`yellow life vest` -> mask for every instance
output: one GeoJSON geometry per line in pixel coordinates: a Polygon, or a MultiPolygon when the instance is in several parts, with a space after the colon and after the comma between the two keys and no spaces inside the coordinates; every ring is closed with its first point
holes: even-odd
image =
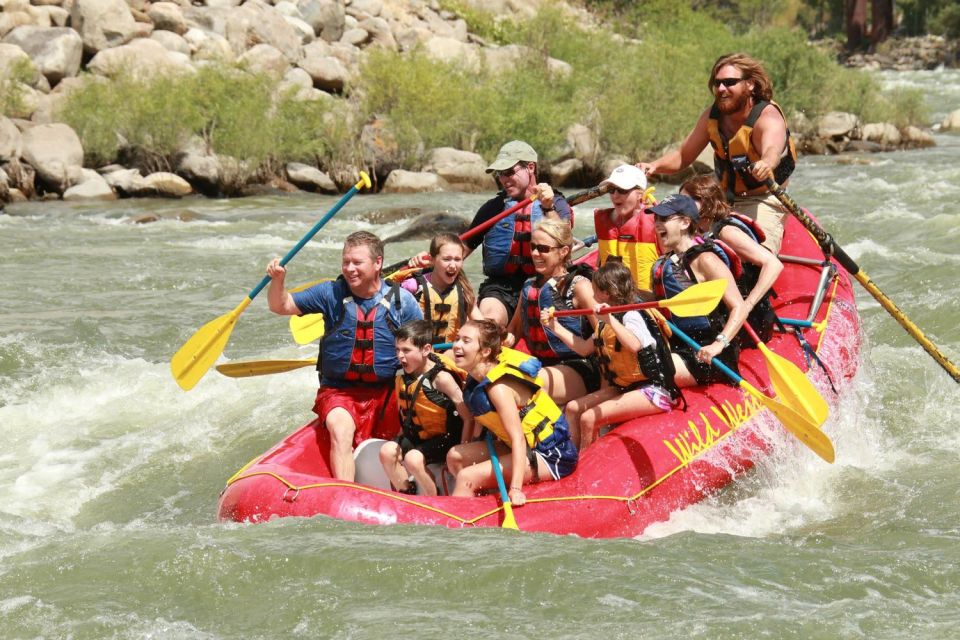
{"type": "MultiPolygon", "coordinates": [[[[712,107],[707,125],[708,136],[715,155],[714,161],[717,179],[726,191],[728,200],[733,201],[735,195],[741,195],[765,185],[744,174],[735,169],[735,161],[746,158],[752,164],[761,158],[760,151],[755,148],[751,139],[753,129],[763,109],[770,105],[774,106],[785,120],[781,107],[776,102],[758,101],[752,109],[745,122],[731,138],[727,139],[721,130],[719,124],[720,112],[716,105],[712,107]]],[[[774,173],[774,179],[781,184],[789,178],[796,166],[797,154],[792,137],[787,129],[783,155],[774,173]]]]}
{"type": "Polygon", "coordinates": [[[595,341],[602,373],[610,383],[619,387],[626,388],[648,379],[646,375],[641,371],[637,354],[624,348],[610,325],[602,321],[598,321],[595,341]]]}
{"type": "Polygon", "coordinates": [[[459,282],[455,282],[445,294],[441,294],[424,276],[418,274],[415,278],[419,285],[421,293],[419,302],[425,319],[432,323],[435,343],[452,342],[456,340],[460,328],[465,320],[466,314],[462,287],[459,282]]]}
{"type": "Polygon", "coordinates": [[[491,369],[483,381],[473,384],[469,382],[465,391],[467,403],[478,423],[490,430],[495,436],[510,447],[511,440],[496,410],[490,401],[486,391],[489,385],[506,376],[522,381],[534,391],[526,406],[518,406],[521,424],[528,447],[533,448],[553,435],[554,425],[563,415],[562,411],[544,390],[537,376],[540,368],[539,360],[516,350],[506,348],[501,350],[498,364],[491,369]]]}
{"type": "Polygon", "coordinates": [[[597,209],[594,213],[594,222],[598,243],[599,253],[598,266],[603,265],[611,255],[619,257],[632,272],[637,288],[648,291],[651,287],[651,269],[659,254],[653,215],[647,215],[642,208],[618,225],[614,221],[615,213],[614,209],[597,209]]]}
{"type": "Polygon", "coordinates": [[[405,436],[414,442],[428,440],[462,428],[462,418],[456,411],[455,405],[450,398],[435,388],[433,383],[437,375],[443,371],[450,372],[462,387],[466,373],[445,357],[434,354],[432,358],[437,364],[420,376],[405,374],[401,368],[396,377],[396,390],[402,427],[405,436]]]}

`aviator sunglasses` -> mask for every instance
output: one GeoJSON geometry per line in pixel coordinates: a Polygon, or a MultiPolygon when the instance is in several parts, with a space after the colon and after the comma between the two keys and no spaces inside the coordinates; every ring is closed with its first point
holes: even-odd
{"type": "Polygon", "coordinates": [[[496,179],[503,178],[507,178],[512,176],[521,169],[526,167],[526,163],[519,163],[508,169],[501,171],[494,171],[493,174],[496,179]]]}
{"type": "Polygon", "coordinates": [[[712,82],[712,85],[715,89],[722,85],[727,88],[732,88],[741,82],[746,79],[742,77],[740,78],[727,78],[719,79],[715,78],[712,82]]]}

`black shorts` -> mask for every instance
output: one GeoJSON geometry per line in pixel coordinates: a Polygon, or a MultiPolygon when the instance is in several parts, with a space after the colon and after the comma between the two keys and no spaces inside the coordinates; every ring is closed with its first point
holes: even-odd
{"type": "Polygon", "coordinates": [[[421,452],[425,459],[426,464],[441,464],[445,462],[447,453],[452,447],[460,443],[460,434],[447,433],[443,435],[426,440],[415,442],[403,435],[401,435],[395,440],[399,445],[404,456],[410,451],[415,449],[421,452]]]}
{"type": "MultiPolygon", "coordinates": [[[[698,361],[696,357],[697,350],[683,342],[679,338],[673,337],[670,341],[671,350],[683,360],[698,385],[704,385],[712,383],[718,383],[736,384],[724,373],[718,368],[710,364],[698,361]]],[[[739,375],[738,363],[740,351],[740,347],[736,342],[732,342],[730,346],[724,349],[718,359],[739,375]]],[[[712,341],[712,338],[700,337],[693,337],[698,343],[703,344],[702,340],[712,341]]]]}
{"type": "Polygon", "coordinates": [[[508,321],[513,315],[518,305],[521,291],[526,280],[526,276],[521,275],[520,277],[503,276],[499,277],[488,277],[480,286],[477,296],[478,305],[483,298],[492,298],[501,302],[507,310],[508,321]]]}
{"type": "Polygon", "coordinates": [[[600,389],[602,377],[598,360],[593,356],[586,358],[576,358],[543,362],[544,366],[566,366],[573,370],[582,380],[588,394],[600,389]]]}

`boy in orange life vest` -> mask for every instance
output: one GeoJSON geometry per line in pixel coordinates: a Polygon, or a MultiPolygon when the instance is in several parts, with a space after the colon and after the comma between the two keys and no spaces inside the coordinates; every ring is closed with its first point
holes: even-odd
{"type": "Polygon", "coordinates": [[[619,257],[632,273],[637,289],[648,292],[651,288],[650,276],[651,268],[659,254],[653,217],[645,215],[647,179],[643,171],[632,165],[624,164],[615,168],[609,177],[600,184],[609,186],[608,193],[614,208],[594,210],[595,232],[598,240],[599,252],[598,266],[602,266],[610,256],[619,257]]]}
{"type": "Polygon", "coordinates": [[[395,441],[385,443],[380,449],[380,460],[393,487],[400,492],[415,494],[419,485],[424,495],[437,495],[437,487],[427,465],[444,461],[449,449],[461,442],[465,422],[470,433],[472,418],[464,402],[461,388],[464,381],[432,352],[433,324],[428,320],[417,320],[404,325],[396,331],[396,354],[402,368],[396,379],[396,391],[402,431],[395,441]]]}

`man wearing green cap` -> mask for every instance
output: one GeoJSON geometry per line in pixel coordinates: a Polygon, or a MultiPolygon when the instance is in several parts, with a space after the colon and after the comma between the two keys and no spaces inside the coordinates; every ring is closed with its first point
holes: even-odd
{"type": "Polygon", "coordinates": [[[561,218],[572,222],[572,210],[561,194],[555,194],[547,183],[537,183],[537,154],[530,145],[522,141],[514,140],[502,146],[495,160],[487,168],[501,188],[497,195],[481,206],[470,225],[472,229],[530,196],[539,198],[521,210],[505,218],[483,233],[466,240],[471,251],[483,244],[483,270],[486,278],[478,290],[479,309],[484,316],[505,327],[515,311],[524,281],[535,274],[531,253],[531,232],[543,217],[561,218]]]}

